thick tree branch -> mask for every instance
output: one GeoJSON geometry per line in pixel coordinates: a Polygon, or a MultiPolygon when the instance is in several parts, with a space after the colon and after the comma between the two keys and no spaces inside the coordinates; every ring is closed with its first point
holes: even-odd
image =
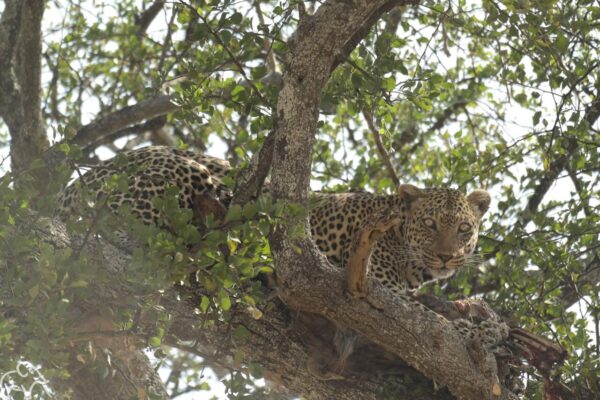
{"type": "MultiPolygon", "coordinates": [[[[349,400],[375,400],[383,398],[392,398],[400,400],[450,400],[454,397],[446,390],[437,388],[387,350],[372,343],[364,343],[348,361],[346,375],[360,378],[326,382],[319,374],[319,368],[335,357],[331,344],[336,326],[319,315],[293,311],[276,299],[262,307],[263,316],[259,319],[244,310],[244,305],[233,305],[231,320],[223,320],[214,316],[198,314],[196,289],[185,287],[165,291],[160,305],[173,317],[165,344],[200,355],[211,364],[233,370],[243,368],[250,362],[257,362],[264,366],[267,379],[281,392],[290,396],[303,395],[309,399],[326,400],[337,398],[349,400]],[[243,339],[231,336],[231,326],[243,326],[249,334],[243,339]],[[244,361],[241,366],[232,361],[237,351],[244,353],[244,361]],[[203,324],[204,317],[214,320],[215,324],[203,324]]],[[[101,319],[85,318],[80,341],[93,341],[98,352],[104,347],[109,347],[118,373],[110,377],[110,384],[96,371],[94,362],[82,362],[74,358],[68,368],[74,375],[67,381],[53,380],[53,386],[60,392],[69,388],[75,388],[75,398],[103,399],[139,398],[140,393],[153,394],[159,398],[167,398],[164,389],[151,365],[140,350],[146,338],[143,333],[155,331],[155,319],[142,316],[136,320],[136,330],[122,331],[101,319]]],[[[95,304],[114,304],[116,310],[121,302],[121,296],[147,296],[149,293],[137,293],[123,282],[130,260],[129,256],[113,246],[100,240],[70,239],[60,221],[37,221],[22,227],[35,227],[30,235],[57,248],[82,246],[88,260],[109,272],[116,285],[109,287],[90,286],[94,303],[82,306],[93,313],[95,304]]],[[[381,328],[387,336],[400,336],[397,324],[381,328]]],[[[335,290],[343,300],[341,271],[336,271],[339,284],[335,290]]],[[[445,341],[434,341],[420,346],[445,346],[445,341]]],[[[418,308],[410,308],[405,311],[415,311],[419,314],[418,308]]]]}
{"type": "Polygon", "coordinates": [[[169,113],[178,109],[178,107],[173,101],[172,96],[166,95],[158,95],[156,97],[144,100],[132,106],[129,106],[99,119],[83,127],[79,130],[71,141],[73,143],[85,147],[89,146],[118,131],[145,120],[149,120],[169,113]]]}
{"type": "Polygon", "coordinates": [[[219,368],[240,369],[226,360],[232,360],[236,351],[244,352],[246,361],[256,362],[264,366],[266,378],[278,393],[287,394],[289,398],[301,395],[312,400],[329,400],[333,399],[360,400],[390,398],[401,400],[449,400],[453,397],[445,390],[435,390],[433,384],[427,382],[423,377],[400,360],[374,344],[365,344],[347,363],[345,375],[357,378],[332,381],[323,380],[320,369],[336,357],[330,346],[336,327],[326,319],[315,314],[293,312],[277,299],[264,309],[263,317],[257,320],[242,310],[234,313],[232,325],[245,327],[250,333],[244,340],[236,340],[232,343],[227,332],[227,322],[204,328],[198,322],[198,315],[194,316],[190,305],[183,302],[174,303],[172,297],[163,303],[170,310],[177,310],[166,344],[200,355],[210,364],[219,368]],[[216,349],[220,349],[218,357],[214,357],[216,349]],[[196,343],[192,348],[188,343],[196,343]]]}
{"type": "MultiPolygon", "coordinates": [[[[320,268],[325,262],[318,255],[300,265],[304,276],[298,276],[295,281],[287,276],[282,279],[280,297],[292,308],[310,312],[316,312],[339,324],[356,330],[370,340],[400,356],[418,370],[439,384],[446,385],[456,397],[467,399],[486,399],[493,398],[492,391],[498,379],[495,362],[489,354],[483,354],[482,358],[474,360],[460,337],[449,322],[439,318],[434,314],[419,307],[417,303],[408,302],[401,297],[391,298],[385,290],[376,285],[370,291],[369,302],[350,299],[343,290],[344,272],[333,268],[320,268]],[[381,310],[371,307],[370,303],[377,304],[381,310]],[[341,282],[334,286],[331,282],[341,282]]],[[[310,254],[311,249],[303,246],[300,250],[302,255],[310,254]]],[[[504,389],[501,398],[513,398],[508,390],[504,389]]],[[[277,264],[279,273],[281,264],[277,264]]]]}
{"type": "MultiPolygon", "coordinates": [[[[45,4],[45,0],[5,0],[5,7],[0,20],[0,115],[8,126],[11,137],[11,159],[14,173],[30,169],[31,162],[40,157],[42,153],[48,146],[48,141],[44,127],[41,111],[41,22],[45,4]]],[[[35,179],[41,183],[48,178],[43,169],[31,172],[35,179]]]]}
{"type": "MultiPolygon", "coordinates": [[[[294,312],[277,299],[261,306],[262,318],[245,311],[243,305],[234,305],[230,321],[198,313],[197,288],[181,287],[165,291],[160,305],[173,317],[165,344],[200,355],[210,364],[231,370],[243,368],[250,362],[257,362],[265,367],[267,379],[282,393],[292,396],[303,395],[308,398],[328,400],[334,398],[353,400],[392,398],[400,400],[448,400],[455,398],[447,391],[437,389],[419,374],[383,347],[367,342],[362,344],[348,361],[344,376],[355,378],[338,381],[323,381],[320,368],[336,357],[331,346],[336,326],[326,319],[316,314],[294,312]],[[231,335],[231,326],[243,326],[249,334],[243,339],[231,335]],[[232,361],[239,350],[245,355],[242,365],[232,361]],[[204,317],[214,320],[216,324],[203,324],[204,317]]],[[[92,342],[97,352],[106,347],[110,349],[113,367],[119,372],[111,377],[109,386],[104,377],[97,373],[95,363],[74,358],[68,367],[73,376],[66,381],[54,380],[52,386],[60,392],[69,388],[74,389],[77,398],[103,399],[139,398],[140,394],[153,394],[154,398],[167,398],[166,392],[156,373],[140,349],[147,338],[143,332],[154,332],[155,319],[141,316],[135,319],[135,328],[127,331],[120,330],[103,317],[97,319],[88,317],[94,315],[95,305],[113,304],[118,308],[122,297],[147,296],[144,288],[134,289],[123,283],[127,280],[121,277],[129,267],[130,257],[115,247],[100,240],[70,239],[59,221],[36,221],[20,225],[25,229],[32,229],[31,236],[59,249],[83,247],[89,261],[107,270],[116,283],[111,287],[89,286],[93,293],[86,305],[76,304],[88,311],[79,326],[81,333],[74,341],[92,342]]],[[[409,329],[397,323],[396,309],[411,314],[411,323],[422,327],[421,338],[414,338],[441,365],[449,363],[444,357],[444,346],[457,344],[458,338],[431,336],[427,324],[439,324],[440,320],[413,304],[409,308],[401,302],[391,308],[387,308],[380,313],[390,317],[392,325],[372,326],[378,335],[400,337],[415,334],[409,329]]],[[[476,302],[457,307],[457,302],[446,302],[424,294],[418,299],[449,319],[470,316],[489,318],[489,311],[476,302]]],[[[533,338],[537,359],[549,366],[556,361],[547,357],[562,354],[559,347],[552,353],[544,349],[556,347],[520,330],[520,337],[529,342],[533,338]]],[[[340,284],[332,288],[338,298],[345,302],[352,301],[342,295],[341,271],[331,271],[338,275],[340,284]]],[[[375,287],[376,296],[381,296],[381,288],[375,287]]],[[[500,398],[508,398],[509,392],[505,392],[500,398]]],[[[456,371],[456,376],[463,376],[462,371],[456,371]]],[[[583,399],[592,399],[594,395],[590,394],[583,399]]],[[[363,311],[354,316],[359,319],[363,311]]],[[[334,311],[337,305],[328,306],[334,311]]],[[[368,306],[360,301],[361,307],[368,306]]]]}
{"type": "MultiPolygon", "coordinates": [[[[126,129],[139,122],[148,121],[143,126],[152,129],[152,122],[151,120],[177,110],[179,107],[173,101],[172,96],[166,95],[159,95],[156,97],[148,99],[109,114],[81,128],[69,142],[76,144],[85,149],[91,150],[96,146],[107,141],[108,136],[115,138],[128,132],[126,129]]],[[[43,153],[43,159],[47,167],[47,171],[53,171],[66,161],[67,155],[61,150],[60,143],[52,147],[43,153]]]]}
{"type": "Polygon", "coordinates": [[[299,26],[290,46],[291,51],[286,58],[286,69],[283,76],[283,86],[280,92],[277,107],[278,128],[275,143],[275,151],[278,156],[274,158],[273,185],[274,193],[282,197],[303,200],[308,198],[308,186],[310,175],[310,158],[318,116],[318,108],[321,92],[333,69],[344,60],[383,13],[396,6],[412,3],[408,1],[380,1],[357,4],[333,1],[327,1],[311,16],[306,16],[299,26]],[[285,162],[285,167],[280,166],[285,162]]]}
{"type": "MultiPolygon", "coordinates": [[[[463,399],[491,399],[497,380],[496,363],[489,354],[485,354],[476,361],[472,359],[463,343],[449,323],[406,302],[403,298],[391,298],[377,284],[369,296],[384,307],[382,311],[371,308],[367,302],[351,299],[344,294],[343,285],[345,272],[330,266],[309,239],[297,240],[293,244],[289,242],[286,227],[280,227],[280,231],[271,236],[271,247],[275,261],[281,298],[292,308],[322,315],[342,326],[351,327],[374,342],[394,352],[424,374],[438,383],[447,386],[454,395],[463,399]]],[[[277,197],[303,203],[307,201],[310,175],[310,163],[318,116],[318,108],[321,92],[332,70],[351,51],[383,13],[395,6],[409,3],[400,1],[381,1],[359,2],[328,1],[323,3],[313,16],[307,17],[300,23],[288,56],[277,106],[277,125],[273,160],[272,183],[273,192],[277,197]]],[[[510,392],[506,389],[501,392],[501,398],[512,398],[510,392]]]]}
{"type": "Polygon", "coordinates": [[[163,8],[166,0],[155,0],[153,4],[135,18],[138,29],[138,35],[142,35],[145,33],[149,26],[163,8]]]}

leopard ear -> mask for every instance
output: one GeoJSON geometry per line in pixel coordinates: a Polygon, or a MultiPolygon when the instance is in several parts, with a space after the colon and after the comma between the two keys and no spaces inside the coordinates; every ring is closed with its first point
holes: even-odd
{"type": "Polygon", "coordinates": [[[477,189],[468,195],[467,198],[472,208],[475,212],[478,217],[481,218],[489,208],[491,202],[491,198],[490,194],[486,191],[481,189],[477,189]]]}
{"type": "Polygon", "coordinates": [[[416,200],[426,195],[425,191],[413,185],[407,184],[402,184],[397,187],[397,192],[399,196],[408,202],[408,204],[412,204],[416,200]]]}

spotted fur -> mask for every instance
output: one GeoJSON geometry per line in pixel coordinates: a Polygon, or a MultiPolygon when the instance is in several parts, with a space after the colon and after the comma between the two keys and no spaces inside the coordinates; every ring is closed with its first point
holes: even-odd
{"type": "Polygon", "coordinates": [[[78,180],[63,191],[59,202],[58,215],[64,219],[82,213],[82,193],[91,192],[90,202],[105,201],[107,206],[115,212],[122,206],[130,207],[132,214],[147,224],[160,224],[160,211],[153,205],[153,199],[164,195],[167,188],[173,186],[180,188],[179,205],[183,208],[192,208],[196,196],[205,193],[215,194],[225,202],[229,200],[229,191],[222,181],[231,168],[228,162],[209,156],[196,154],[192,152],[163,146],[152,146],[126,152],[119,156],[101,163],[82,175],[78,180]],[[125,173],[130,175],[127,191],[115,190],[107,190],[103,183],[113,174],[125,173]]]}
{"type": "Polygon", "coordinates": [[[477,240],[480,221],[491,200],[486,191],[478,190],[467,196],[454,189],[440,188],[422,190],[410,185],[402,185],[397,195],[385,196],[366,193],[319,194],[318,204],[311,212],[311,234],[318,247],[334,264],[345,265],[348,258],[353,234],[369,223],[372,216],[392,209],[400,219],[399,225],[391,229],[375,244],[369,265],[371,275],[394,293],[402,293],[417,289],[425,283],[450,277],[460,268],[473,260],[473,253],[477,240]]]}

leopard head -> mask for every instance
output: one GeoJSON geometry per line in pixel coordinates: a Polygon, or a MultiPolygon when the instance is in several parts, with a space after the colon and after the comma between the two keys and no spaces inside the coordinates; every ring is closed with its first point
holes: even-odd
{"type": "Polygon", "coordinates": [[[402,185],[397,189],[406,206],[407,216],[405,224],[401,227],[403,239],[411,258],[416,265],[422,267],[431,275],[432,279],[446,278],[453,275],[455,271],[473,260],[473,252],[477,242],[480,222],[483,216],[489,207],[491,200],[490,194],[483,190],[476,190],[467,196],[456,190],[445,188],[421,189],[411,185],[402,185]]]}

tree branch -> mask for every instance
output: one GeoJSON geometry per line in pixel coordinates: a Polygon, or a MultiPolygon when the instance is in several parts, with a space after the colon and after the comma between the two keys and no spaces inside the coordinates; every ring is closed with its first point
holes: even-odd
{"type": "MultiPolygon", "coordinates": [[[[160,304],[173,319],[163,343],[202,356],[209,364],[232,370],[243,370],[251,361],[265,366],[265,376],[277,391],[292,396],[302,395],[316,400],[338,398],[353,400],[391,398],[402,400],[450,400],[454,398],[447,390],[436,387],[390,352],[396,353],[396,343],[408,340],[407,346],[417,343],[416,353],[424,352],[443,368],[457,368],[456,360],[446,360],[446,346],[453,347],[460,343],[454,331],[438,332],[439,324],[450,325],[415,304],[408,306],[397,298],[388,303],[383,311],[373,312],[366,303],[353,301],[342,294],[343,271],[329,269],[336,277],[328,282],[339,282],[338,286],[326,285],[342,303],[323,306],[322,297],[315,300],[327,318],[339,311],[359,319],[364,315],[376,314],[374,321],[386,319],[390,324],[372,326],[374,334],[392,347],[383,347],[369,341],[361,345],[348,361],[343,375],[354,378],[341,381],[326,381],[321,378],[319,368],[336,356],[331,345],[336,327],[328,319],[313,313],[294,312],[276,298],[267,304],[261,304],[262,317],[258,318],[245,310],[243,304],[234,304],[230,319],[204,315],[215,324],[202,324],[203,315],[198,313],[198,288],[180,287],[165,290],[160,304]],[[243,326],[248,334],[242,339],[232,334],[231,326],[243,326]],[[245,354],[242,363],[232,361],[239,360],[238,352],[245,354]],[[361,309],[346,308],[349,302],[361,309]],[[420,336],[415,337],[415,326],[420,336]],[[408,325],[401,321],[412,321],[408,325]]],[[[79,398],[101,399],[109,397],[117,399],[138,398],[141,393],[152,393],[158,398],[167,398],[164,388],[152,366],[139,348],[146,340],[144,332],[155,332],[155,318],[135,318],[134,329],[125,331],[106,323],[106,317],[90,318],[88,314],[78,326],[81,333],[75,340],[91,340],[98,351],[107,346],[111,352],[112,364],[119,372],[110,378],[110,386],[96,371],[97,365],[74,357],[68,367],[73,376],[66,381],[54,380],[52,386],[60,391],[72,387],[79,398]]],[[[32,229],[31,236],[58,249],[83,247],[89,262],[102,267],[113,277],[115,284],[109,287],[90,286],[89,304],[83,305],[84,309],[94,311],[94,304],[121,304],[120,299],[148,295],[130,287],[123,276],[131,261],[127,254],[100,239],[69,238],[63,225],[59,222],[35,219],[34,223],[22,223],[22,229],[32,229]]],[[[419,299],[449,319],[475,315],[487,319],[487,309],[476,302],[457,307],[458,302],[446,302],[423,294],[419,299]]],[[[466,379],[465,385],[481,386],[484,382],[471,380],[469,370],[475,367],[469,363],[454,371],[455,379],[466,379]]],[[[520,330],[519,337],[530,341],[532,336],[520,330]]],[[[374,295],[383,298],[380,286],[375,285],[374,295]]],[[[512,398],[504,388],[499,399],[512,398]]],[[[546,347],[555,347],[552,343],[545,343],[533,338],[546,347]]],[[[542,348],[537,354],[553,355],[542,348]]],[[[592,400],[595,394],[589,394],[581,399],[592,400]]],[[[456,393],[457,398],[474,398],[456,393]]],[[[317,276],[310,279],[330,278],[317,276]]]]}
{"type": "Polygon", "coordinates": [[[71,141],[73,143],[85,147],[91,146],[104,138],[130,126],[145,120],[149,120],[169,113],[178,109],[178,105],[173,102],[173,97],[168,95],[158,95],[156,97],[144,100],[132,106],[129,106],[103,117],[102,117],[78,130],[78,131],[71,141]]]}
{"type": "Polygon", "coordinates": [[[164,6],[165,0],[155,0],[154,3],[135,18],[136,25],[138,26],[138,35],[140,36],[144,34],[152,22],[164,6]]]}
{"type": "MultiPolygon", "coordinates": [[[[258,320],[241,310],[234,312],[234,320],[203,328],[192,311],[193,306],[185,302],[174,302],[174,296],[164,300],[163,305],[174,312],[175,317],[166,343],[182,350],[200,355],[211,365],[237,371],[241,368],[226,360],[232,360],[236,351],[241,351],[245,356],[245,360],[261,364],[265,369],[265,377],[276,392],[294,397],[302,395],[313,400],[325,400],[336,399],[357,400],[380,399],[383,395],[400,400],[449,400],[453,397],[445,390],[435,390],[432,384],[425,381],[423,377],[400,360],[376,345],[366,344],[348,361],[345,374],[360,379],[323,380],[319,370],[322,365],[336,358],[331,345],[336,326],[326,319],[315,314],[291,312],[282,302],[275,300],[264,307],[263,317],[258,320]],[[227,327],[230,323],[236,326],[244,326],[250,334],[246,338],[224,346],[224,341],[229,341],[227,327]],[[221,349],[218,359],[213,356],[216,348],[221,349]],[[191,349],[188,343],[196,343],[191,349]]],[[[186,293],[182,298],[189,298],[190,293],[186,293]]]]}
{"type": "MultiPolygon", "coordinates": [[[[471,359],[468,351],[449,322],[406,302],[402,297],[392,298],[377,284],[369,297],[383,306],[383,311],[371,308],[367,302],[348,298],[343,291],[344,272],[330,266],[308,237],[291,243],[288,238],[288,226],[280,226],[270,240],[276,267],[280,298],[289,306],[298,310],[320,314],[342,326],[350,327],[376,343],[400,356],[419,371],[439,384],[446,385],[456,397],[464,399],[489,399],[498,380],[495,361],[487,352],[477,361],[471,359]]],[[[310,163],[317,124],[321,92],[331,72],[366,34],[382,14],[395,6],[409,3],[400,1],[381,1],[357,2],[325,1],[313,16],[308,16],[300,23],[290,48],[277,105],[277,125],[273,157],[272,190],[276,197],[306,204],[309,195],[310,163]]],[[[512,398],[511,393],[504,388],[500,398],[512,398]]]]}
{"type": "MultiPolygon", "coordinates": [[[[292,395],[305,395],[312,399],[377,400],[383,395],[400,400],[450,400],[454,398],[445,390],[436,389],[418,373],[384,349],[371,343],[365,343],[347,363],[347,374],[361,378],[341,381],[323,381],[319,375],[318,367],[334,356],[331,344],[336,326],[326,319],[316,314],[293,312],[277,299],[263,305],[261,318],[257,319],[245,310],[243,305],[233,305],[231,320],[214,318],[215,324],[202,324],[197,308],[198,288],[180,287],[165,290],[161,304],[173,319],[163,343],[203,356],[210,363],[233,370],[243,369],[250,362],[259,362],[266,370],[265,375],[278,391],[292,395]],[[243,339],[231,339],[231,326],[243,326],[249,334],[243,339]],[[245,355],[242,365],[233,363],[234,356],[239,350],[245,355]]],[[[159,398],[167,398],[158,376],[139,348],[146,338],[143,333],[155,331],[155,319],[138,318],[135,329],[125,332],[107,323],[103,316],[98,319],[86,317],[78,326],[82,332],[78,339],[92,340],[97,351],[107,346],[111,351],[112,361],[119,372],[111,377],[109,386],[104,377],[95,372],[96,365],[92,362],[82,362],[74,357],[67,367],[73,374],[67,381],[53,380],[52,386],[60,392],[69,388],[75,389],[76,398],[107,399],[139,398],[139,393],[152,393],[159,398]]],[[[130,256],[100,239],[85,240],[81,238],[70,239],[63,225],[57,221],[37,221],[20,225],[32,229],[31,236],[58,248],[83,246],[88,260],[106,270],[114,279],[115,285],[110,287],[89,286],[92,293],[88,298],[96,304],[120,304],[120,297],[147,296],[147,293],[137,293],[125,283],[123,276],[130,262],[130,256]]],[[[84,308],[94,310],[93,304],[86,304],[84,308]]],[[[390,326],[388,334],[397,336],[390,326]]]]}
{"type": "MultiPolygon", "coordinates": [[[[32,161],[40,157],[42,153],[48,146],[48,141],[44,127],[41,111],[41,22],[45,4],[44,0],[6,0],[0,23],[0,115],[8,126],[11,137],[11,158],[13,171],[17,173],[30,169],[32,161]]],[[[33,177],[41,184],[48,178],[43,168],[32,172],[33,177]]]]}
{"type": "MultiPolygon", "coordinates": [[[[532,216],[537,210],[544,197],[561,172],[566,169],[573,155],[575,154],[579,147],[577,140],[573,137],[569,137],[566,146],[565,153],[561,155],[551,162],[546,172],[540,179],[528,201],[527,205],[521,216],[523,225],[530,221],[532,216]]],[[[600,79],[596,84],[596,96],[588,106],[583,119],[589,127],[593,126],[600,116],[600,79]]]]}
{"type": "MultiPolygon", "coordinates": [[[[168,95],[159,95],[157,96],[140,102],[109,114],[81,128],[71,140],[67,140],[68,143],[74,143],[88,150],[101,143],[105,142],[107,137],[115,137],[124,134],[126,128],[146,120],[148,122],[142,126],[147,126],[150,130],[152,126],[151,120],[177,110],[179,106],[173,102],[173,97],[168,95]]],[[[62,150],[59,143],[46,150],[42,155],[43,159],[48,171],[54,171],[68,158],[62,150]]]]}
{"type": "Polygon", "coordinates": [[[257,195],[269,172],[273,158],[274,136],[274,129],[267,134],[259,152],[254,155],[246,169],[242,170],[236,181],[237,186],[234,192],[234,196],[232,200],[232,204],[244,204],[257,195]]]}

